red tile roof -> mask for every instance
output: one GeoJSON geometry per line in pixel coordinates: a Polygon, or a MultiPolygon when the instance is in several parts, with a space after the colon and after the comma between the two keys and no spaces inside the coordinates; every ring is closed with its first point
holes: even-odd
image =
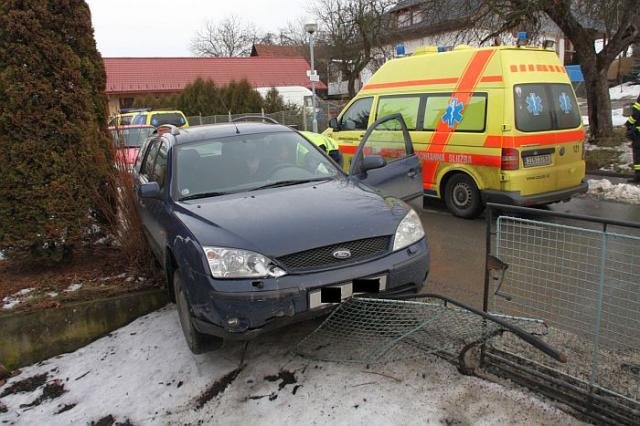
{"type": "Polygon", "coordinates": [[[289,57],[294,56],[296,57],[303,56],[305,52],[305,46],[301,45],[277,45],[265,43],[263,44],[258,43],[253,45],[252,49],[251,56],[268,57],[289,57]]]}
{"type": "MultiPolygon", "coordinates": [[[[179,91],[199,77],[210,79],[221,85],[227,84],[231,81],[245,78],[255,87],[296,86],[311,87],[306,73],[311,67],[304,57],[256,57],[226,58],[174,57],[172,58],[103,58],[107,76],[106,92],[110,94],[156,92],[174,92],[179,91]]],[[[319,82],[315,87],[321,90],[326,89],[325,83],[319,82]]]]}

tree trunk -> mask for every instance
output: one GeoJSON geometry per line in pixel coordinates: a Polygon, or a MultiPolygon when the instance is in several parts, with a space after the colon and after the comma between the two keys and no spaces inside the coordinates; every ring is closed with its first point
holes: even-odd
{"type": "Polygon", "coordinates": [[[589,120],[589,139],[595,141],[602,138],[611,137],[613,130],[611,112],[611,104],[606,74],[606,69],[587,70],[586,66],[583,69],[587,93],[588,110],[589,120]]]}
{"type": "Polygon", "coordinates": [[[348,90],[349,98],[353,98],[354,97],[356,93],[355,88],[355,82],[357,75],[355,74],[349,74],[348,77],[348,90]]]}
{"type": "Polygon", "coordinates": [[[611,106],[607,78],[607,72],[610,64],[598,59],[594,51],[586,51],[582,48],[579,53],[581,58],[581,66],[585,80],[585,86],[587,97],[589,125],[589,139],[593,141],[612,136],[613,131],[611,112],[611,106]]]}

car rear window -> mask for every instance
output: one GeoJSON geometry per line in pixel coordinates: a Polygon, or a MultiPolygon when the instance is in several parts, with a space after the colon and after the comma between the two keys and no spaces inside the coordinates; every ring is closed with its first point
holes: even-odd
{"type": "Polygon", "coordinates": [[[183,126],[187,123],[183,115],[179,113],[168,113],[156,113],[152,114],[150,124],[155,127],[167,124],[173,125],[179,127],[183,126]]]}
{"type": "Polygon", "coordinates": [[[572,87],[567,84],[533,83],[514,85],[514,92],[516,129],[525,132],[534,132],[569,129],[578,127],[581,123],[579,108],[572,87]]]}

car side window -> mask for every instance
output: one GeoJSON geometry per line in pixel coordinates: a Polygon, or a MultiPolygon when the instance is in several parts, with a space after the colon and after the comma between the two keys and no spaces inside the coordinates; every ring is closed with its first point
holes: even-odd
{"type": "Polygon", "coordinates": [[[162,141],[158,150],[156,158],[154,163],[152,177],[150,180],[158,183],[160,188],[160,189],[164,189],[166,177],[167,167],[167,157],[168,147],[166,141],[162,141]]]}
{"type": "Polygon", "coordinates": [[[362,152],[363,158],[373,155],[378,155],[383,157],[388,163],[405,158],[411,154],[407,150],[407,146],[399,119],[393,118],[380,124],[371,130],[368,138],[364,144],[362,152]]]}
{"type": "MultiPolygon", "coordinates": [[[[413,95],[409,96],[384,96],[379,99],[377,109],[377,120],[385,116],[396,113],[401,113],[408,130],[416,130],[417,128],[419,111],[421,100],[420,95],[413,95]]],[[[389,122],[389,124],[396,124],[398,123],[389,122]]]]}
{"type": "Polygon", "coordinates": [[[152,173],[154,169],[154,162],[160,146],[160,140],[156,139],[151,142],[146,154],[143,160],[140,171],[140,175],[144,175],[148,180],[152,181],[152,173]]]}
{"type": "Polygon", "coordinates": [[[372,103],[373,98],[369,97],[367,98],[359,99],[352,104],[342,116],[340,120],[340,126],[341,130],[366,130],[368,126],[369,116],[370,116],[372,103]]]}

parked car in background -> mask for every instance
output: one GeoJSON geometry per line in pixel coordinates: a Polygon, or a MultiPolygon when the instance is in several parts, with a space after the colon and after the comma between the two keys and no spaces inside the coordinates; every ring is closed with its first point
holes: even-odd
{"type": "Polygon", "coordinates": [[[128,166],[133,166],[135,162],[140,149],[148,138],[157,128],[147,125],[126,125],[124,126],[113,126],[109,128],[114,144],[117,148],[116,158],[119,163],[123,163],[128,166]]]}
{"type": "Polygon", "coordinates": [[[224,339],[249,339],[264,331],[328,312],[331,307],[357,293],[398,294],[419,292],[425,283],[429,268],[429,248],[418,214],[405,201],[422,195],[421,169],[405,125],[400,114],[380,119],[368,130],[347,175],[320,149],[290,127],[261,123],[232,123],[192,127],[187,130],[165,125],[147,142],[134,169],[134,179],[144,231],[154,254],[165,270],[170,297],[176,301],[181,325],[189,347],[195,354],[218,347],[224,339]],[[388,164],[384,157],[391,149],[396,157],[388,164]]]}
{"type": "Polygon", "coordinates": [[[173,125],[177,127],[188,127],[189,125],[187,118],[182,112],[177,110],[173,111],[142,109],[130,110],[130,109],[115,116],[111,119],[109,125],[111,126],[120,125],[149,125],[154,127],[158,127],[167,124],[173,125]]]}

